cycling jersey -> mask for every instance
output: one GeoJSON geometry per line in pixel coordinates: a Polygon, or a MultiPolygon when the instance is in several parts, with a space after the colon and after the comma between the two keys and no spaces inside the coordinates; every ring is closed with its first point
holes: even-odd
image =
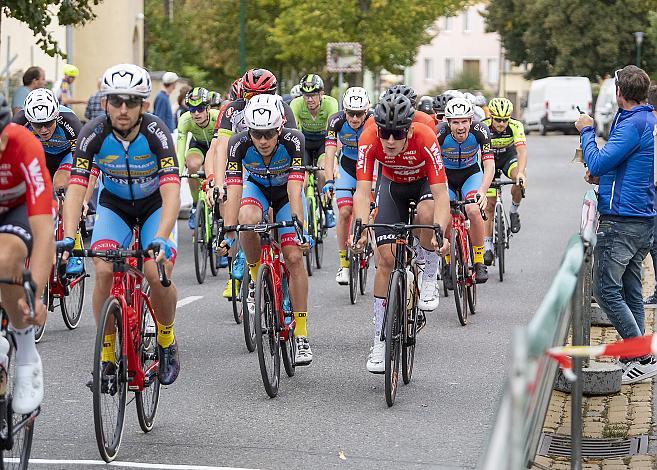
{"type": "Polygon", "coordinates": [[[211,109],[208,112],[209,121],[205,127],[200,127],[193,119],[189,111],[182,114],[179,119],[177,128],[178,132],[176,150],[179,166],[182,167],[185,159],[185,153],[187,145],[187,137],[190,132],[192,135],[192,142],[190,142],[189,150],[196,149],[202,150],[205,149],[204,156],[209,147],[213,137],[215,127],[220,114],[219,110],[211,109]],[[194,145],[194,142],[197,142],[201,145],[194,145]]]}
{"type": "Polygon", "coordinates": [[[526,139],[522,123],[514,119],[509,119],[507,127],[501,132],[496,132],[492,126],[492,119],[489,118],[482,122],[490,129],[491,143],[491,147],[496,160],[506,159],[517,155],[516,147],[526,146],[526,139]]]}
{"type": "MultiPolygon", "coordinates": [[[[429,127],[435,130],[436,126],[436,122],[434,118],[426,113],[422,111],[416,110],[413,117],[412,122],[414,123],[418,122],[424,124],[429,127]]],[[[365,131],[372,127],[376,127],[376,123],[373,117],[367,120],[365,124],[365,131]]]]}
{"type": "Polygon", "coordinates": [[[410,129],[413,133],[407,139],[406,147],[398,156],[390,157],[385,155],[381,141],[378,136],[376,127],[371,127],[363,132],[359,141],[359,153],[357,165],[357,180],[373,181],[374,165],[375,161],[379,161],[382,167],[382,175],[396,183],[410,183],[418,180],[427,177],[430,184],[446,183],[446,176],[440,150],[433,129],[421,123],[412,123],[410,129]]]}
{"type": "Polygon", "coordinates": [[[106,116],[101,116],[87,123],[81,130],[71,175],[70,184],[77,184],[86,187],[92,167],[96,166],[102,171],[105,190],[119,198],[133,201],[145,198],[158,191],[159,186],[170,183],[179,184],[178,167],[172,138],[165,124],[157,116],[147,113],[142,116],[137,137],[130,142],[122,141],[115,136],[106,116]]]}
{"type": "MultiPolygon", "coordinates": [[[[233,134],[247,130],[246,124],[244,120],[244,109],[248,100],[241,98],[230,103],[223,111],[215,126],[215,130],[214,137],[224,136],[230,138],[233,134]]],[[[294,114],[288,105],[283,102],[284,116],[284,127],[293,129],[297,127],[294,114]]]]}
{"type": "Polygon", "coordinates": [[[356,131],[351,127],[347,120],[346,113],[344,110],[334,114],[329,118],[326,138],[325,143],[325,147],[336,147],[338,138],[342,144],[341,155],[352,160],[357,160],[358,156],[358,140],[365,127],[365,123],[371,114],[371,112],[368,113],[363,124],[356,131]]]}
{"type": "Polygon", "coordinates": [[[475,165],[479,165],[478,151],[481,150],[481,162],[494,158],[491,148],[490,139],[490,132],[487,126],[482,123],[475,123],[471,124],[468,135],[464,141],[460,143],[456,141],[447,123],[442,123],[438,129],[438,140],[446,169],[460,169],[475,165]]]}
{"type": "Polygon", "coordinates": [[[302,132],[307,141],[322,141],[326,138],[328,122],[329,118],[338,112],[338,103],[336,99],[331,96],[326,95],[322,97],[316,117],[313,117],[308,109],[303,97],[297,97],[291,101],[290,106],[292,110],[297,124],[297,128],[302,132]]]}

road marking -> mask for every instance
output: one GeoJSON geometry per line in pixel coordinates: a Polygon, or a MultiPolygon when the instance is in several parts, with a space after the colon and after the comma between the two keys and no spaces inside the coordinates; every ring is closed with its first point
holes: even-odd
{"type": "Polygon", "coordinates": [[[203,296],[188,296],[178,301],[176,307],[179,308],[189,304],[193,302],[203,298],[203,296]]]}
{"type": "MultiPolygon", "coordinates": [[[[34,465],[86,465],[131,468],[157,469],[164,470],[257,470],[239,467],[224,467],[210,466],[188,465],[162,464],[143,463],[133,462],[119,462],[115,461],[110,463],[96,460],[67,460],[45,459],[35,459],[33,458],[29,460],[29,464],[34,465]]],[[[15,463],[19,463],[19,459],[15,458],[8,458],[4,461],[15,463]]]]}

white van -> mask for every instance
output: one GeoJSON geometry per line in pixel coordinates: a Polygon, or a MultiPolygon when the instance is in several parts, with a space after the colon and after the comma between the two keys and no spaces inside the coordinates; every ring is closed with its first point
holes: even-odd
{"type": "Polygon", "coordinates": [[[613,78],[609,78],[602,83],[596,102],[594,120],[595,124],[596,134],[607,139],[609,134],[612,121],[618,109],[616,98],[616,92],[615,81],[613,78]]]}
{"type": "Polygon", "coordinates": [[[592,111],[592,96],[590,80],[586,77],[562,77],[550,77],[533,81],[531,85],[523,118],[523,122],[526,134],[535,129],[543,135],[550,130],[562,130],[566,132],[575,132],[574,123],[579,115],[578,108],[590,115],[592,111]]]}

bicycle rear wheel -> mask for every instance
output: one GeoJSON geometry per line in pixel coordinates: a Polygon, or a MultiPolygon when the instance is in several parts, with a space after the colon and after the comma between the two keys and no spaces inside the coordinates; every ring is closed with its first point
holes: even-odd
{"type": "Polygon", "coordinates": [[[60,307],[64,322],[67,328],[71,330],[75,329],[79,324],[84,304],[86,275],[84,273],[70,280],[65,280],[64,282],[68,283],[68,293],[60,301],[60,307]]]}
{"type": "MultiPolygon", "coordinates": [[[[139,348],[138,352],[143,370],[145,374],[143,391],[135,393],[137,413],[139,424],[143,432],[148,432],[152,430],[159,403],[160,385],[157,374],[157,366],[159,359],[156,337],[157,328],[155,319],[144,302],[142,306],[139,344],[139,348]]],[[[150,295],[150,286],[144,281],[143,290],[148,298],[150,295]]]]}
{"type": "Polygon", "coordinates": [[[349,250],[349,265],[348,269],[349,277],[349,287],[350,301],[352,305],[356,303],[358,288],[359,269],[360,261],[360,256],[354,253],[349,250]]]}
{"type": "Polygon", "coordinates": [[[95,435],[99,451],[104,461],[109,462],[115,459],[121,442],[125,413],[127,389],[126,371],[126,359],[123,355],[122,307],[118,299],[110,297],[105,302],[101,311],[101,319],[97,330],[94,356],[92,389],[93,393],[93,404],[95,435]],[[102,354],[104,339],[106,331],[111,331],[115,336],[115,353],[113,365],[103,367],[102,354]]]}
{"type": "Polygon", "coordinates": [[[501,283],[504,280],[505,266],[506,234],[504,224],[504,214],[501,205],[497,205],[495,216],[495,224],[496,244],[495,248],[497,260],[499,279],[501,283]]]}
{"type": "Polygon", "coordinates": [[[249,287],[251,280],[250,271],[247,264],[244,269],[243,280],[241,290],[242,297],[243,327],[245,342],[248,351],[251,352],[255,351],[256,347],[256,329],[255,325],[256,321],[255,314],[255,304],[254,299],[249,299],[249,287]]]}
{"type": "Polygon", "coordinates": [[[266,392],[272,398],[277,395],[280,378],[280,336],[278,328],[278,319],[275,304],[273,283],[268,265],[261,265],[258,272],[256,287],[255,312],[256,342],[261,375],[266,392]]]}
{"type": "Polygon", "coordinates": [[[467,268],[463,265],[463,261],[461,253],[461,245],[460,236],[457,230],[453,229],[450,240],[450,274],[452,278],[452,282],[454,287],[454,297],[458,319],[462,326],[466,326],[468,319],[467,295],[465,286],[466,280],[465,276],[467,268]]]}
{"type": "Polygon", "coordinates": [[[294,331],[291,327],[288,332],[288,337],[287,341],[281,341],[281,353],[285,370],[288,377],[294,376],[295,372],[296,341],[294,335],[294,331]]]}
{"type": "Polygon", "coordinates": [[[442,283],[443,295],[446,299],[449,295],[448,290],[446,283],[446,277],[451,276],[451,272],[445,272],[446,261],[443,256],[439,256],[439,264],[438,275],[442,283]]]}
{"type": "Polygon", "coordinates": [[[206,238],[205,213],[204,201],[200,198],[197,203],[195,218],[195,226],[193,234],[194,255],[196,279],[199,284],[203,284],[205,279],[207,267],[208,250],[206,238]]]}
{"type": "Polygon", "coordinates": [[[402,310],[405,306],[404,292],[402,284],[404,281],[400,272],[394,272],[390,284],[385,315],[385,395],[387,404],[389,407],[393,406],[397,393],[400,358],[401,342],[402,338],[401,329],[401,320],[403,316],[402,310]]]}
{"type": "MultiPolygon", "coordinates": [[[[416,342],[418,309],[417,304],[417,295],[414,291],[413,295],[413,303],[411,309],[404,308],[403,334],[402,341],[402,376],[404,384],[410,383],[412,377],[416,342]]],[[[415,289],[415,282],[412,287],[415,289]]]]}
{"type": "MultiPolygon", "coordinates": [[[[467,303],[469,311],[471,315],[476,315],[477,293],[477,287],[476,280],[474,274],[474,267],[471,263],[465,266],[465,270],[467,283],[466,282],[467,303]]],[[[474,254],[472,246],[468,235],[467,242],[467,251],[469,254],[469,260],[474,260],[474,254]]]]}

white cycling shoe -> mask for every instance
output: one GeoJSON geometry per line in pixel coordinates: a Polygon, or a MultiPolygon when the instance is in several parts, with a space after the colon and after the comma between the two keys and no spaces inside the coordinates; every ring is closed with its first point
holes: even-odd
{"type": "Polygon", "coordinates": [[[44,396],[42,363],[40,357],[38,363],[23,365],[16,365],[15,372],[14,387],[12,401],[12,407],[15,413],[26,414],[30,413],[38,408],[42,402],[44,396]]]}
{"type": "Polygon", "coordinates": [[[308,365],[312,362],[313,356],[307,337],[301,336],[295,336],[296,346],[295,365],[308,365]]]}
{"type": "Polygon", "coordinates": [[[432,311],[436,309],[439,305],[439,291],[436,279],[428,279],[422,283],[418,304],[418,309],[425,311],[432,311]]]}
{"type": "Polygon", "coordinates": [[[340,267],[336,275],[336,282],[340,285],[348,285],[349,283],[349,268],[345,267],[340,267]]]}
{"type": "Polygon", "coordinates": [[[378,339],[376,339],[372,347],[371,347],[367,362],[367,370],[372,373],[377,374],[381,374],[385,373],[385,341],[381,341],[378,339]]]}

